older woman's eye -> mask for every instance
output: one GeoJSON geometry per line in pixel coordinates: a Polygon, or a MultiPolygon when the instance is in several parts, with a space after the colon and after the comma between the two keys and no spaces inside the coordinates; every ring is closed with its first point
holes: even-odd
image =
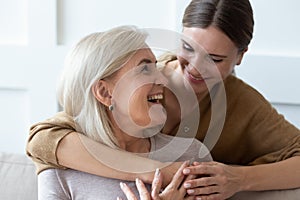
{"type": "Polygon", "coordinates": [[[150,67],[147,65],[143,65],[141,68],[141,72],[144,73],[149,73],[150,71],[150,67]]]}

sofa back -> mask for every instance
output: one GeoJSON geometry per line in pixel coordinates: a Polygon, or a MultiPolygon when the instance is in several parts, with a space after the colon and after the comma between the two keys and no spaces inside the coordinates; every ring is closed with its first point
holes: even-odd
{"type": "Polygon", "coordinates": [[[10,153],[6,153],[0,152],[0,200],[38,200],[37,176],[35,173],[35,167],[32,161],[25,155],[10,153]]]}

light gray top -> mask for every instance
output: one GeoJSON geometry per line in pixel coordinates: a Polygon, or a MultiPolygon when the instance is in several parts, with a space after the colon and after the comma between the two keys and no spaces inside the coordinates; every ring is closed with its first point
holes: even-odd
{"type": "MultiPolygon", "coordinates": [[[[78,200],[94,200],[105,199],[110,200],[119,197],[126,199],[126,198],[120,188],[119,184],[121,180],[102,177],[74,170],[47,169],[47,170],[41,172],[38,177],[39,194],[39,200],[58,200],[56,199],[65,200],[69,199],[78,200]]],[[[162,134],[157,134],[150,139],[151,143],[151,149],[148,156],[149,158],[165,162],[180,161],[192,160],[199,161],[211,161],[212,159],[207,148],[200,142],[194,139],[174,137],[162,134]]],[[[122,181],[132,188],[133,191],[137,193],[134,182],[122,181]]],[[[150,185],[146,186],[150,189],[150,185]]]]}

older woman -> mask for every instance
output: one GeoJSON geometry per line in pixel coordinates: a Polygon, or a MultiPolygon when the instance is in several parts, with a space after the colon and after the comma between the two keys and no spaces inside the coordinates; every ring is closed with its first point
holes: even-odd
{"type": "MultiPolygon", "coordinates": [[[[168,162],[174,158],[178,161],[194,160],[201,161],[210,161],[211,157],[207,148],[199,142],[193,139],[176,138],[158,133],[166,119],[161,103],[164,93],[163,87],[167,80],[156,68],[156,58],[145,43],[146,34],[135,27],[118,27],[105,32],[92,34],[82,39],[69,54],[58,90],[58,97],[61,105],[67,114],[74,117],[76,125],[76,130],[94,140],[121,151],[127,151],[157,160],[168,162]],[[183,150],[177,148],[179,145],[187,148],[183,150]],[[130,134],[125,131],[130,129],[130,134]]],[[[39,174],[39,199],[113,199],[123,195],[119,186],[120,180],[101,177],[73,170],[48,169],[39,174]]],[[[182,186],[178,189],[172,186],[160,195],[164,199],[184,199],[186,191],[182,186]]],[[[187,166],[185,162],[177,173],[171,184],[179,186],[184,177],[182,170],[187,166]]],[[[127,182],[127,186],[131,186],[133,182],[127,182]]],[[[117,159],[113,161],[122,165],[117,159]]]]}

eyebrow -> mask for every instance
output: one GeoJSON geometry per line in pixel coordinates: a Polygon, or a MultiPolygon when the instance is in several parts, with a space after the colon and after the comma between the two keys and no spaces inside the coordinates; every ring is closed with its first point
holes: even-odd
{"type": "MultiPolygon", "coordinates": [[[[149,59],[143,58],[145,59],[143,59],[137,64],[140,65],[144,63],[153,63],[153,61],[149,59]]],[[[157,61],[154,62],[157,63],[157,61]]]]}
{"type": "Polygon", "coordinates": [[[214,56],[222,58],[227,58],[227,56],[223,55],[213,54],[209,54],[210,56],[214,56]]]}

